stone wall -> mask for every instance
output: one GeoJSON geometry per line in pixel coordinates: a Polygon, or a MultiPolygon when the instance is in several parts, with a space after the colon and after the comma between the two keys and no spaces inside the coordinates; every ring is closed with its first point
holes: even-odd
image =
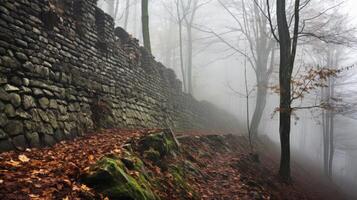
{"type": "Polygon", "coordinates": [[[151,55],[138,45],[138,41],[130,36],[122,28],[115,28],[112,18],[96,7],[96,0],[1,0],[0,7],[0,151],[5,151],[17,148],[36,147],[53,144],[58,141],[79,136],[95,128],[108,128],[113,127],[134,128],[163,127],[169,124],[177,129],[212,129],[235,128],[235,118],[207,102],[199,102],[187,94],[182,93],[181,83],[172,70],[155,61],[151,55]]]}

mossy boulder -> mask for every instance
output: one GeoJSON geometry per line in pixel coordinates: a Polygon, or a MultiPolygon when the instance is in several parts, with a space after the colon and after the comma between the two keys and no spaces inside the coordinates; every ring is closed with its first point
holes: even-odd
{"type": "MultiPolygon", "coordinates": [[[[127,163],[125,164],[120,158],[110,157],[104,157],[91,167],[87,173],[83,176],[82,181],[87,185],[93,188],[97,191],[107,196],[111,199],[117,200],[121,199],[132,200],[159,200],[159,197],[154,194],[151,188],[150,182],[147,180],[146,176],[139,171],[135,171],[135,178],[129,174],[129,169],[125,166],[129,164],[127,163]]],[[[133,162],[132,165],[134,170],[143,167],[137,162],[133,162]]]]}
{"type": "Polygon", "coordinates": [[[179,151],[179,147],[177,143],[175,142],[175,138],[173,138],[173,134],[169,132],[171,130],[166,130],[155,133],[153,133],[142,138],[139,142],[139,150],[146,158],[151,159],[154,161],[156,161],[168,155],[175,155],[179,151]]]}

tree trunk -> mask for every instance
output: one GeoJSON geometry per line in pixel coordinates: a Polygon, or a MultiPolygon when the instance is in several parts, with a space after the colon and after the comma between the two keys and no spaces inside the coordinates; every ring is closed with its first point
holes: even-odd
{"type": "Polygon", "coordinates": [[[120,1],[113,0],[109,0],[108,3],[108,8],[109,6],[108,13],[114,20],[115,22],[115,14],[116,6],[118,6],[119,2],[120,1]]]}
{"type": "Polygon", "coordinates": [[[191,25],[188,25],[187,28],[187,77],[188,85],[187,83],[188,89],[188,93],[192,95],[193,95],[193,63],[192,59],[193,55],[193,48],[192,33],[192,29],[191,25]]]}
{"type": "Polygon", "coordinates": [[[144,46],[147,50],[147,51],[151,53],[150,33],[149,30],[149,22],[148,5],[148,0],[142,0],[142,30],[143,34],[144,46]]]}
{"type": "Polygon", "coordinates": [[[279,125],[279,130],[281,146],[281,157],[279,173],[280,177],[286,181],[290,181],[291,177],[290,170],[290,139],[291,117],[291,79],[294,61],[294,48],[296,48],[295,40],[292,53],[292,48],[289,27],[287,22],[286,11],[286,4],[285,0],[277,0],[277,20],[279,36],[280,54],[279,78],[280,94],[280,107],[279,112],[280,116],[279,125]]]}
{"type": "Polygon", "coordinates": [[[124,23],[124,29],[126,30],[127,28],[129,16],[130,8],[130,0],[126,0],[125,12],[124,23]]]}
{"type": "MultiPolygon", "coordinates": [[[[329,145],[330,149],[329,150],[328,169],[328,176],[332,181],[333,170],[333,166],[334,150],[335,152],[334,145],[334,115],[333,111],[329,111],[329,145]]],[[[329,88],[331,97],[334,97],[334,81],[332,77],[330,78],[329,79],[329,88]]]]}
{"type": "Polygon", "coordinates": [[[180,63],[182,76],[183,82],[183,88],[184,92],[188,92],[187,91],[186,73],[184,67],[183,52],[182,29],[182,21],[179,21],[179,41],[180,57],[180,63]]]}
{"type": "Polygon", "coordinates": [[[257,90],[256,104],[252,119],[252,121],[250,125],[251,128],[250,128],[252,136],[252,138],[256,138],[258,135],[258,130],[261,119],[266,105],[267,91],[267,83],[258,83],[257,90]]]}

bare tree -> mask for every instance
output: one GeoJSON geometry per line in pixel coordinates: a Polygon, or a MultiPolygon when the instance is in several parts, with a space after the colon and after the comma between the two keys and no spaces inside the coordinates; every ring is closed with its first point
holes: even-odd
{"type": "Polygon", "coordinates": [[[232,0],[224,2],[219,0],[220,4],[234,20],[238,26],[234,27],[231,27],[230,30],[240,33],[245,40],[249,49],[249,53],[242,56],[249,56],[251,62],[251,66],[255,72],[257,89],[256,96],[257,94],[255,108],[250,127],[253,137],[256,137],[258,133],[258,128],[265,108],[267,95],[267,91],[270,77],[273,71],[274,65],[275,52],[274,50],[275,42],[270,33],[269,23],[267,18],[263,15],[267,12],[267,6],[263,0],[257,0],[249,2],[238,0],[232,0]],[[237,14],[236,15],[232,9],[236,10],[237,14]],[[239,14],[240,18],[237,17],[239,14]]]}
{"type": "Polygon", "coordinates": [[[142,32],[144,43],[144,47],[151,53],[150,33],[149,28],[149,21],[148,4],[148,0],[142,0],[141,4],[142,10],[142,32]]]}

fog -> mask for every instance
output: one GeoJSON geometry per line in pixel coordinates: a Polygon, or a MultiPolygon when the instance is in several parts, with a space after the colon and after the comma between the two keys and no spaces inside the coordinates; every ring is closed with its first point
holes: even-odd
{"type": "MultiPolygon", "coordinates": [[[[247,134],[245,87],[252,91],[249,97],[249,117],[251,121],[256,106],[257,90],[257,76],[248,59],[254,57],[250,52],[250,47],[246,36],[239,31],[240,27],[237,22],[251,24],[255,23],[252,18],[244,19],[241,10],[242,1],[248,6],[253,7],[253,1],[240,0],[195,0],[199,5],[195,13],[192,25],[192,95],[199,100],[207,100],[230,112],[236,116],[241,127],[241,134],[247,134]],[[247,70],[247,85],[245,85],[245,65],[247,70]]],[[[333,91],[328,97],[338,109],[315,108],[307,109],[299,109],[293,113],[291,128],[291,135],[292,155],[293,159],[299,156],[317,168],[324,175],[324,126],[329,126],[333,133],[332,181],[348,194],[353,196],[353,189],[357,187],[357,118],[356,110],[357,90],[357,69],[353,67],[339,73],[334,77],[328,77],[327,87],[318,87],[310,90],[293,104],[301,107],[315,105],[323,100],[322,91],[334,87],[333,91]],[[323,117],[333,115],[332,121],[325,125],[323,117]]],[[[301,20],[315,18],[306,22],[306,28],[317,34],[326,34],[323,39],[316,37],[305,37],[299,41],[293,75],[298,77],[307,73],[310,68],[323,67],[332,67],[336,69],[343,69],[356,63],[356,48],[354,27],[357,23],[355,10],[357,2],[353,0],[345,1],[332,0],[326,1],[302,1],[308,3],[301,13],[301,20]],[[344,19],[338,22],[333,22],[338,16],[344,19]],[[326,24],[317,29],[320,22],[326,24]]],[[[175,71],[179,79],[183,80],[180,64],[180,51],[177,9],[182,10],[184,6],[179,8],[175,7],[177,2],[187,5],[188,0],[150,0],[149,5],[150,33],[152,52],[156,59],[175,71]]],[[[268,81],[266,103],[258,129],[258,135],[266,135],[279,145],[279,113],[273,112],[279,105],[279,95],[269,88],[278,84],[279,73],[279,46],[275,43],[272,48],[276,51],[273,63],[274,68],[268,81]]],[[[117,26],[126,26],[126,30],[142,44],[141,23],[141,9],[139,0],[130,0],[128,8],[124,1],[120,1],[115,21],[117,26]],[[125,24],[125,9],[129,9],[127,26],[125,24]]],[[[187,30],[189,26],[182,20],[183,66],[187,69],[189,63],[187,30]]],[[[116,6],[116,2],[102,0],[97,3],[103,10],[113,15],[113,5],[116,6]]],[[[189,8],[186,15],[191,18],[193,8],[189,8]]],[[[265,24],[268,32],[270,24],[265,24]]],[[[269,56],[267,64],[272,60],[269,56]]]]}

